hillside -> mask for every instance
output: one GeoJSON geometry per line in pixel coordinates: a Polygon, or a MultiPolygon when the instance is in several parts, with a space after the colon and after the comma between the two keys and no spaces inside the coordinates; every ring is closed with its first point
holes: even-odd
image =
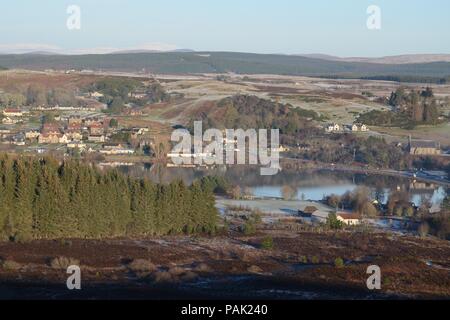
{"type": "Polygon", "coordinates": [[[225,98],[214,104],[208,109],[192,117],[188,127],[193,128],[193,121],[203,121],[205,129],[210,128],[242,128],[245,130],[251,128],[280,128],[280,132],[283,134],[293,135],[297,134],[301,131],[312,127],[311,119],[317,120],[321,118],[316,112],[293,107],[292,105],[277,103],[269,100],[258,98],[257,96],[241,95],[236,95],[232,97],[225,98]]]}
{"type": "Polygon", "coordinates": [[[304,54],[303,57],[316,58],[326,60],[334,61],[357,62],[371,63],[384,64],[415,64],[422,63],[445,62],[450,62],[450,54],[414,54],[404,55],[388,56],[371,58],[365,57],[345,57],[345,58],[322,54],[304,54]]]}
{"type": "Polygon", "coordinates": [[[446,82],[450,76],[450,62],[441,62],[410,64],[387,64],[360,62],[334,61],[301,56],[223,52],[166,52],[164,53],[135,53],[92,55],[38,55],[34,54],[16,55],[0,55],[0,65],[9,68],[22,68],[35,70],[52,69],[87,69],[109,71],[148,72],[162,74],[211,73],[224,73],[231,72],[241,74],[271,74],[328,77],[353,78],[368,78],[404,81],[433,82],[446,82]]]}

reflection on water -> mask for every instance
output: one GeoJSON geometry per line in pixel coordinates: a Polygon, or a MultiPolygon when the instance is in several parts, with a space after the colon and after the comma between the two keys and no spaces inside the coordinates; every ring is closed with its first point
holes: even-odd
{"type": "MultiPolygon", "coordinates": [[[[298,187],[295,191],[295,196],[292,200],[312,200],[317,201],[322,199],[326,196],[331,194],[335,194],[340,196],[344,194],[349,191],[352,191],[357,188],[357,185],[343,183],[345,184],[326,185],[322,185],[306,187],[298,187]]],[[[283,198],[283,186],[257,186],[252,188],[252,194],[257,197],[283,198]]]]}
{"type": "Polygon", "coordinates": [[[146,177],[155,182],[168,183],[175,180],[183,180],[186,184],[190,184],[195,180],[207,175],[221,175],[226,177],[232,185],[237,185],[250,190],[255,197],[283,198],[283,187],[288,186],[293,190],[294,197],[299,200],[321,200],[325,196],[333,194],[340,195],[353,191],[359,186],[365,186],[370,189],[373,198],[385,203],[388,199],[390,193],[395,190],[408,191],[412,200],[418,207],[423,201],[427,201],[436,206],[441,204],[448,191],[444,188],[437,185],[419,182],[414,182],[407,178],[377,175],[370,175],[318,170],[296,171],[285,170],[274,176],[261,176],[258,168],[244,166],[222,167],[218,169],[202,169],[168,168],[161,165],[136,165],[129,167],[120,167],[121,171],[135,177],[146,177]]]}

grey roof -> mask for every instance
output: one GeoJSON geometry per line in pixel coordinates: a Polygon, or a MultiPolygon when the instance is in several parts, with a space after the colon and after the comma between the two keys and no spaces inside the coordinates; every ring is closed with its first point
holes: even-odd
{"type": "Polygon", "coordinates": [[[439,148],[438,144],[434,141],[424,140],[412,140],[411,143],[411,148],[439,148]]]}

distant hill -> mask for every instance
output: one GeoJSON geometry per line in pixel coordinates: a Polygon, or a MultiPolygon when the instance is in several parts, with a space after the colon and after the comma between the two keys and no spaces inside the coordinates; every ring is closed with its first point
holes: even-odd
{"type": "Polygon", "coordinates": [[[385,64],[414,64],[421,63],[444,62],[450,62],[450,54],[414,54],[406,55],[388,56],[376,58],[358,57],[349,57],[345,58],[339,57],[323,54],[302,54],[303,57],[315,58],[333,61],[358,62],[372,63],[385,64]]]}
{"type": "Polygon", "coordinates": [[[48,51],[32,51],[34,52],[23,53],[23,55],[49,55],[47,56],[56,55],[62,55],[59,53],[48,51]]]}
{"type": "Polygon", "coordinates": [[[194,50],[188,49],[177,49],[169,51],[151,50],[141,49],[137,49],[135,50],[125,50],[112,52],[109,54],[124,54],[143,53],[155,53],[174,52],[195,52],[194,50]]]}
{"type": "Polygon", "coordinates": [[[260,54],[228,52],[142,52],[140,53],[126,53],[87,55],[46,55],[38,54],[16,55],[0,55],[0,65],[9,68],[20,68],[36,70],[51,69],[87,69],[109,71],[117,71],[136,72],[144,69],[148,72],[160,74],[224,73],[251,74],[271,74],[336,78],[359,78],[419,82],[444,82],[450,80],[450,62],[413,63],[397,64],[339,61],[334,61],[329,59],[289,55],[271,54],[260,54]]]}

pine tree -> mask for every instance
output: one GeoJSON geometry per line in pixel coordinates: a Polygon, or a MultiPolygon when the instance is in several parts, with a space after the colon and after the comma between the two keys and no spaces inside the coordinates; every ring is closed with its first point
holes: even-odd
{"type": "Polygon", "coordinates": [[[0,156],[0,239],[26,240],[31,239],[49,239],[73,237],[95,238],[127,236],[142,236],[202,232],[214,232],[217,221],[217,212],[212,191],[216,188],[217,180],[211,179],[195,183],[188,188],[181,180],[168,185],[154,184],[149,180],[128,178],[114,170],[102,173],[90,166],[71,161],[60,164],[51,158],[31,159],[20,158],[13,160],[5,156],[0,156]]]}
{"type": "Polygon", "coordinates": [[[15,231],[14,229],[15,237],[19,240],[29,240],[32,238],[33,228],[33,197],[35,182],[35,176],[32,165],[28,162],[20,161],[14,161],[14,169],[16,178],[15,191],[14,209],[15,214],[14,218],[15,224],[15,231]]]}

